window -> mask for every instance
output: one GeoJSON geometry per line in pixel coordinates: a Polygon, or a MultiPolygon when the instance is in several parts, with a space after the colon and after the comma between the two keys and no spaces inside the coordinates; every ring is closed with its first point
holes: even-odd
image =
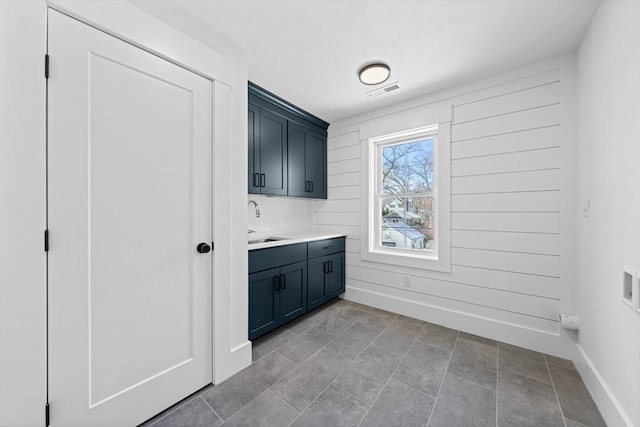
{"type": "Polygon", "coordinates": [[[370,138],[366,141],[368,157],[368,189],[366,197],[368,219],[365,230],[363,226],[363,259],[442,271],[450,271],[449,226],[450,220],[448,132],[440,132],[438,125],[434,125],[370,138]]]}

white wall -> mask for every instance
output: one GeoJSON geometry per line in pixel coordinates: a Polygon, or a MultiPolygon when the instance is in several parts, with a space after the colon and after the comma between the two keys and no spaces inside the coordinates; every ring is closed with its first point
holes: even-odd
{"type": "Polygon", "coordinates": [[[314,212],[313,205],[318,202],[311,199],[288,197],[280,197],[249,194],[246,200],[253,200],[258,204],[261,215],[260,218],[256,218],[253,205],[247,207],[247,218],[248,228],[257,232],[248,235],[249,239],[269,237],[288,232],[308,231],[312,229],[314,224],[313,217],[314,212]]]}
{"type": "Polygon", "coordinates": [[[48,2],[0,1],[0,140],[0,426],[44,426],[44,405],[46,401],[46,291],[43,234],[45,223],[45,84],[43,69],[46,42],[46,8],[50,5],[214,80],[216,96],[215,100],[214,177],[214,237],[217,249],[214,255],[214,377],[217,384],[251,363],[251,344],[247,339],[247,282],[246,217],[228,214],[246,209],[246,174],[243,168],[231,166],[247,164],[246,119],[247,80],[246,53],[235,48],[227,40],[218,44],[220,50],[206,46],[127,2],[93,2],[54,0],[48,2]]]}
{"type": "Polygon", "coordinates": [[[609,425],[640,425],[640,317],[622,302],[622,269],[624,264],[640,270],[640,24],[640,3],[633,1],[603,1],[578,51],[578,200],[590,200],[591,215],[587,218],[578,216],[578,311],[582,324],[579,336],[579,346],[582,356],[577,366],[609,425]]]}
{"type": "Polygon", "coordinates": [[[574,280],[573,258],[574,232],[574,154],[575,57],[569,56],[518,70],[334,124],[329,128],[328,157],[328,200],[321,204],[316,214],[316,226],[321,229],[347,232],[347,298],[471,332],[559,355],[572,356],[572,345],[558,325],[558,313],[574,311],[573,298],[569,297],[574,280]],[[417,109],[444,104],[452,108],[451,149],[452,227],[452,273],[442,273],[363,261],[360,256],[361,188],[361,130],[392,114],[409,129],[417,109]],[[403,275],[410,276],[411,288],[403,286],[403,275]]]}

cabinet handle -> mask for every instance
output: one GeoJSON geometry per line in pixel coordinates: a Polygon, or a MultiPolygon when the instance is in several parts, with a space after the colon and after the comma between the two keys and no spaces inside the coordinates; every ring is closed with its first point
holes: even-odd
{"type": "Polygon", "coordinates": [[[280,276],[273,276],[273,279],[275,291],[279,291],[280,289],[280,276]]]}
{"type": "Polygon", "coordinates": [[[281,284],[280,288],[282,289],[286,289],[286,275],[282,274],[281,276],[280,274],[281,284]]]}
{"type": "Polygon", "coordinates": [[[328,269],[329,264],[328,262],[324,262],[323,268],[324,266],[324,272],[325,274],[329,272],[328,269]]]}
{"type": "Polygon", "coordinates": [[[309,192],[309,181],[305,181],[305,192],[309,192]]]}
{"type": "Polygon", "coordinates": [[[253,187],[259,187],[259,173],[254,173],[253,176],[253,187]]]}
{"type": "Polygon", "coordinates": [[[329,246],[325,246],[322,248],[326,250],[332,247],[332,245],[327,245],[329,246]]]}
{"type": "Polygon", "coordinates": [[[265,174],[263,173],[261,174],[260,175],[260,187],[265,187],[265,183],[266,179],[265,178],[265,174]]]}
{"type": "Polygon", "coordinates": [[[329,273],[333,272],[333,266],[332,261],[329,261],[329,273]]]}
{"type": "Polygon", "coordinates": [[[309,181],[310,185],[310,188],[309,192],[313,192],[313,181],[309,181]]]}

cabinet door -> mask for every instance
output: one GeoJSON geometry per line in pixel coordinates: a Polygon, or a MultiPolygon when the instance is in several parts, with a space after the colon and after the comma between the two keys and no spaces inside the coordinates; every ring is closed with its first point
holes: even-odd
{"type": "Polygon", "coordinates": [[[254,339],[276,328],[280,325],[280,303],[279,292],[277,291],[280,268],[273,269],[249,275],[249,339],[254,339]]]}
{"type": "Polygon", "coordinates": [[[338,253],[329,256],[329,267],[326,279],[327,296],[331,298],[341,294],[345,291],[345,272],[344,267],[345,253],[338,253]]]}
{"type": "Polygon", "coordinates": [[[310,188],[306,174],[306,165],[307,153],[306,149],[307,129],[292,122],[288,122],[288,195],[292,196],[309,197],[309,192],[310,188]]]}
{"type": "Polygon", "coordinates": [[[280,322],[283,324],[307,312],[307,262],[305,261],[280,268],[280,289],[279,293],[280,303],[280,322]]]}
{"type": "Polygon", "coordinates": [[[260,193],[260,170],[261,172],[260,160],[259,125],[260,121],[259,108],[250,103],[248,106],[248,192],[255,194],[260,193]]]}
{"type": "Polygon", "coordinates": [[[260,108],[260,121],[259,125],[260,133],[260,164],[261,168],[260,173],[260,192],[263,194],[282,195],[287,195],[287,120],[280,116],[260,108]]]}
{"type": "Polygon", "coordinates": [[[326,159],[327,151],[326,147],[327,141],[327,137],[312,131],[308,131],[306,142],[306,157],[305,161],[306,169],[306,179],[309,183],[309,191],[306,197],[321,198],[326,198],[326,159]]]}
{"type": "Polygon", "coordinates": [[[329,255],[308,260],[308,309],[311,310],[319,306],[328,300],[326,285],[326,277],[328,269],[328,265],[329,255]]]}

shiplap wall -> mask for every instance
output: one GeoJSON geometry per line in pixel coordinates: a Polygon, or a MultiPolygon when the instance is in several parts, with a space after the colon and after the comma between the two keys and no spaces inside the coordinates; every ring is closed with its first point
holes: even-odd
{"type": "MultiPolygon", "coordinates": [[[[567,110],[576,107],[565,96],[572,79],[562,67],[573,60],[564,58],[504,75],[503,81],[499,78],[473,84],[449,91],[434,101],[434,95],[407,105],[393,107],[330,127],[328,147],[328,201],[318,205],[315,216],[317,228],[346,232],[346,251],[347,298],[368,302],[367,294],[385,308],[398,307],[400,312],[404,301],[424,308],[424,320],[430,320],[429,310],[434,307],[475,321],[481,320],[558,336],[558,316],[572,270],[561,256],[566,252],[571,230],[562,230],[569,223],[563,210],[562,193],[572,187],[573,164],[567,160],[567,127],[572,127],[567,110]],[[451,137],[452,273],[442,273],[363,261],[360,256],[361,190],[361,143],[359,130],[362,124],[390,114],[444,101],[452,108],[451,137]],[[404,275],[410,276],[411,288],[404,286],[404,275]],[[380,297],[396,301],[389,304],[380,304],[380,297]]],[[[465,321],[452,321],[450,326],[464,327],[465,321]]],[[[433,318],[447,324],[447,316],[433,318]]]]}

